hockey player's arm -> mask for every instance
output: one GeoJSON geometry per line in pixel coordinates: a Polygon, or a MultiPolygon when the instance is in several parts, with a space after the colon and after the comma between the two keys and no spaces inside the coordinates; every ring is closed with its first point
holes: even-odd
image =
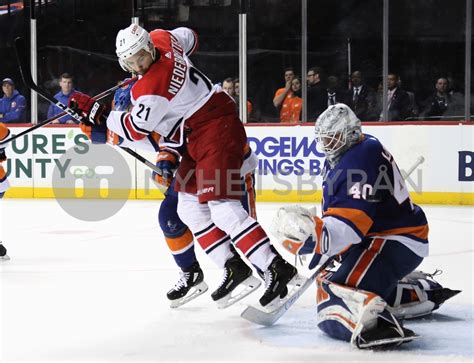
{"type": "Polygon", "coordinates": [[[196,33],[192,30],[188,28],[184,27],[180,27],[175,29],[170,32],[179,42],[183,48],[186,55],[189,56],[197,50],[198,46],[198,37],[196,33]]]}
{"type": "Polygon", "coordinates": [[[160,122],[168,110],[169,105],[169,101],[162,97],[154,95],[140,96],[135,102],[131,112],[115,111],[111,111],[107,119],[107,128],[124,139],[120,146],[124,146],[139,148],[151,151],[159,151],[159,147],[160,135],[153,131],[158,123],[160,122]]]}

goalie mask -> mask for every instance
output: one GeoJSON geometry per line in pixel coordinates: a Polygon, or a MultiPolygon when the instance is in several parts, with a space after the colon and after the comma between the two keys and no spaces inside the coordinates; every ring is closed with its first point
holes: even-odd
{"type": "Polygon", "coordinates": [[[150,54],[153,61],[156,59],[156,51],[149,33],[137,24],[131,24],[130,26],[118,32],[116,40],[116,53],[119,59],[119,63],[124,70],[131,73],[135,73],[135,71],[127,61],[141,50],[144,50],[150,54]]]}
{"type": "Polygon", "coordinates": [[[359,141],[362,134],[360,121],[351,109],[345,104],[338,103],[338,104],[330,106],[318,117],[315,127],[315,138],[319,146],[324,152],[331,165],[334,166],[345,151],[347,151],[351,146],[359,141]]]}

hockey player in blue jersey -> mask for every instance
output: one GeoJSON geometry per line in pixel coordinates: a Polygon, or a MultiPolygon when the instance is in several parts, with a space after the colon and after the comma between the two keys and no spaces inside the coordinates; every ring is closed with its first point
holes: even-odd
{"type": "Polygon", "coordinates": [[[360,348],[382,347],[398,345],[412,340],[417,336],[414,332],[402,326],[401,320],[429,314],[447,299],[460,292],[443,288],[429,275],[415,270],[428,254],[428,223],[423,210],[412,202],[403,178],[393,157],[375,137],[362,133],[360,121],[349,107],[343,104],[336,104],[328,108],[316,121],[316,139],[326,156],[323,172],[323,188],[322,217],[317,217],[315,211],[298,206],[280,207],[272,225],[272,231],[287,250],[295,254],[313,253],[309,268],[313,268],[324,259],[336,256],[340,264],[337,270],[326,271],[317,278],[317,293],[318,327],[332,337],[350,342],[360,348]]]}

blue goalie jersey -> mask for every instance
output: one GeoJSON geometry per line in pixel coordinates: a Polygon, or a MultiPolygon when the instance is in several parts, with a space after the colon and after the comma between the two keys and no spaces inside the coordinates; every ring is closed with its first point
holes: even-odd
{"type": "Polygon", "coordinates": [[[363,134],[363,140],[346,151],[333,169],[326,160],[323,172],[323,199],[322,204],[324,224],[331,242],[323,245],[322,254],[333,255],[342,252],[351,245],[370,237],[395,240],[403,244],[419,256],[425,258],[428,254],[428,224],[423,210],[411,202],[405,182],[393,157],[374,136],[363,134]]]}

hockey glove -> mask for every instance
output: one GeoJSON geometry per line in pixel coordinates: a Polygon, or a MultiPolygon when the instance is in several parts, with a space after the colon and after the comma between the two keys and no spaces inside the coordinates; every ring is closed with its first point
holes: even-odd
{"type": "Polygon", "coordinates": [[[79,92],[75,92],[72,96],[69,101],[69,107],[75,111],[81,116],[83,117],[83,123],[91,125],[105,125],[106,121],[109,111],[107,106],[95,100],[91,97],[85,94],[79,92]]]}
{"type": "Polygon", "coordinates": [[[293,254],[298,255],[316,253],[320,253],[320,238],[323,225],[323,221],[309,210],[298,205],[293,205],[280,208],[277,212],[272,222],[270,229],[272,233],[278,240],[282,244],[284,248],[293,254]]]}
{"type": "Polygon", "coordinates": [[[161,173],[153,172],[152,176],[154,181],[162,186],[169,187],[172,181],[175,172],[179,164],[179,155],[175,152],[170,149],[163,149],[158,153],[157,159],[156,166],[160,169],[161,173]]]}
{"type": "Polygon", "coordinates": [[[80,122],[80,127],[83,132],[89,139],[92,143],[97,144],[102,144],[119,145],[124,140],[119,136],[111,131],[104,125],[91,125],[80,122]]]}

